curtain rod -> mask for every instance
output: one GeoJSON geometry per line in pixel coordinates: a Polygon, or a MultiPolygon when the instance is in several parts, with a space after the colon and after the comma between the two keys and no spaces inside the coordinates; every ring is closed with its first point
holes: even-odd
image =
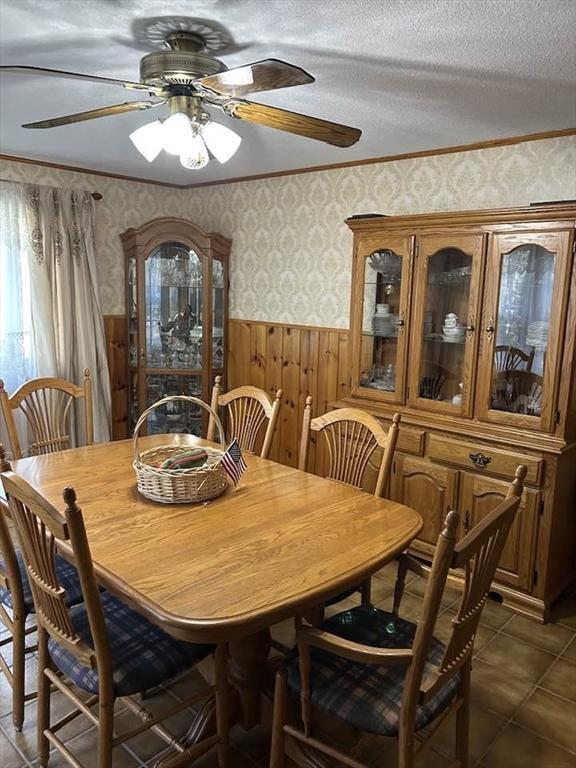
{"type": "MultiPolygon", "coordinates": [[[[90,193],[92,197],[95,201],[98,201],[103,199],[103,195],[99,192],[95,191],[90,193]]],[[[31,182],[21,182],[18,180],[12,179],[8,179],[0,177],[0,182],[29,183],[31,182]]]]}

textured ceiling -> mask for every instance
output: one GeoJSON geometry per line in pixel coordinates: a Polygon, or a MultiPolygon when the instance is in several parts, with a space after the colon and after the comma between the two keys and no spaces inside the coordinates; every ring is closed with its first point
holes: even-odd
{"type": "Polygon", "coordinates": [[[180,16],[212,20],[223,27],[232,42],[218,56],[230,67],[274,56],[302,67],[315,76],[316,83],[257,95],[254,100],[362,128],[362,139],[348,150],[246,123],[216,113],[215,117],[241,134],[244,139],[235,157],[222,167],[214,160],[201,171],[184,171],[176,158],[165,154],[149,165],[129,143],[128,132],[153,119],[149,113],[126,114],[48,130],[32,131],[19,127],[23,123],[139,98],[135,93],[104,85],[30,76],[0,75],[0,152],[42,160],[183,185],[439,148],[576,126],[576,0],[0,0],[0,47],[2,64],[34,65],[137,80],[139,59],[151,49],[141,38],[146,19],[180,16]]]}

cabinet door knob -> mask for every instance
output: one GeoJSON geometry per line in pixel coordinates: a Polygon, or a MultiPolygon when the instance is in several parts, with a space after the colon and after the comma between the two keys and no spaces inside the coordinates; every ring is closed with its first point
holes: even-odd
{"type": "Polygon", "coordinates": [[[466,330],[468,336],[470,337],[474,332],[475,331],[474,318],[473,316],[470,316],[466,330]]]}
{"type": "Polygon", "coordinates": [[[489,340],[493,340],[492,339],[495,329],[494,322],[493,318],[490,318],[487,325],[486,330],[489,340]]]}
{"type": "Polygon", "coordinates": [[[492,458],[487,456],[480,452],[476,453],[470,453],[469,456],[470,459],[475,466],[483,468],[487,466],[492,460],[492,458]]]}
{"type": "Polygon", "coordinates": [[[405,320],[403,314],[399,316],[399,318],[396,323],[396,327],[399,329],[399,333],[402,333],[405,326],[405,320]]]}

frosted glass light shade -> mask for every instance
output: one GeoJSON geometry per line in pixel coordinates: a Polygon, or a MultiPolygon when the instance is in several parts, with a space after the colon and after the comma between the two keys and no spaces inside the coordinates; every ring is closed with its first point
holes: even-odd
{"type": "Polygon", "coordinates": [[[175,113],[165,120],[162,126],[163,138],[163,149],[170,154],[177,155],[188,154],[187,150],[194,137],[192,126],[189,117],[182,113],[175,113]]]}
{"type": "Polygon", "coordinates": [[[163,148],[164,138],[163,124],[157,120],[140,127],[133,132],[128,136],[138,151],[145,157],[148,162],[152,162],[159,154],[163,148]]]}
{"type": "Polygon", "coordinates": [[[208,152],[205,144],[201,136],[197,134],[191,140],[188,144],[185,151],[180,156],[180,161],[182,166],[188,169],[199,169],[208,164],[209,160],[208,152]]]}
{"type": "Polygon", "coordinates": [[[209,150],[221,164],[226,163],[234,154],[237,150],[241,142],[241,137],[233,131],[225,126],[214,122],[209,122],[200,128],[202,136],[209,150]]]}

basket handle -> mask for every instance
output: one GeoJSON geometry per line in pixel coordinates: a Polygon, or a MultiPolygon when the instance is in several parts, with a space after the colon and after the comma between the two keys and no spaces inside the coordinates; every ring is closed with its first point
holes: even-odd
{"type": "Polygon", "coordinates": [[[220,442],[223,446],[226,441],[222,423],[217,413],[206,403],[200,399],[192,396],[180,395],[164,397],[146,409],[140,416],[135,426],[133,437],[133,446],[134,460],[139,459],[138,445],[139,433],[141,427],[148,415],[158,407],[169,402],[178,401],[184,401],[192,403],[201,407],[207,411],[213,418],[216,424],[219,435],[220,442]]]}

